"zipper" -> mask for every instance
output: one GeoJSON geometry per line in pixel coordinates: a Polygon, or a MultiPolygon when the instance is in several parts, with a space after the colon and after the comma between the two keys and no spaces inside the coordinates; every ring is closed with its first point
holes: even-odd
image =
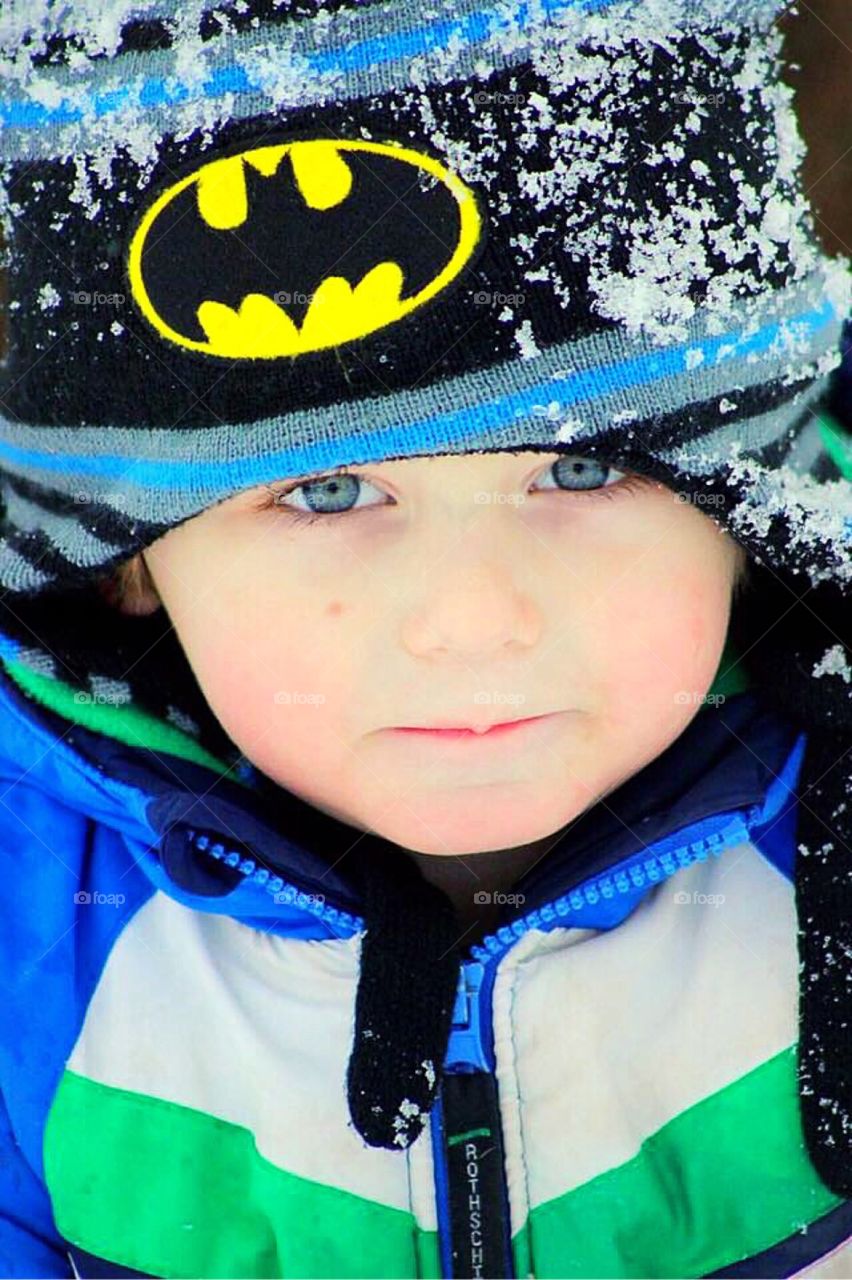
{"type": "Polygon", "coordinates": [[[364,925],[363,917],[326,903],[324,896],[309,891],[259,865],[255,859],[242,855],[237,851],[229,851],[216,832],[201,831],[188,827],[184,829],[186,839],[193,848],[206,853],[230,867],[237,869],[245,878],[261,886],[275,899],[276,903],[295,906],[312,914],[331,927],[334,932],[342,931],[351,935],[360,931],[364,925]]]}
{"type": "MultiPolygon", "coordinates": [[[[747,840],[762,811],[758,804],[745,811],[739,810],[713,815],[714,830],[682,845],[671,844],[679,832],[663,838],[672,846],[659,853],[646,850],[615,865],[605,874],[588,878],[558,898],[501,927],[469,948],[469,957],[461,960],[458,987],[442,1080],[430,1116],[442,1276],[450,1280],[485,1277],[494,1280],[514,1278],[510,1210],[504,1160],[501,1118],[495,1069],[491,998],[497,967],[504,954],[529,931],[581,925],[584,908],[661,883],[683,868],[747,840]]],[[[185,828],[186,838],[197,849],[239,870],[245,877],[264,887],[276,900],[310,912],[337,933],[356,933],[364,927],[364,918],[328,904],[300,886],[266,870],[253,859],[227,849],[217,833],[185,828]]]]}
{"type": "Polygon", "coordinates": [[[505,1173],[502,1126],[491,1030],[491,993],[498,963],[493,957],[487,962],[462,960],[452,1026],[439,1091],[430,1115],[433,1161],[435,1167],[441,1268],[443,1277],[514,1278],[511,1236],[511,1217],[505,1173]]]}
{"type": "MultiPolygon", "coordinates": [[[[586,906],[663,881],[683,867],[705,859],[710,853],[717,855],[730,845],[747,841],[761,811],[760,805],[752,805],[746,814],[740,810],[714,815],[721,827],[698,839],[658,854],[647,851],[632,856],[603,875],[590,877],[559,897],[514,920],[469,948],[471,958],[484,964],[493,959],[498,959],[532,928],[545,931],[562,926],[586,906]]],[[[184,827],[185,838],[195,848],[238,870],[245,878],[265,888],[277,903],[295,906],[312,914],[337,932],[350,936],[365,927],[363,917],[326,902],[325,898],[258,865],[255,859],[227,849],[219,833],[184,827]]]]}

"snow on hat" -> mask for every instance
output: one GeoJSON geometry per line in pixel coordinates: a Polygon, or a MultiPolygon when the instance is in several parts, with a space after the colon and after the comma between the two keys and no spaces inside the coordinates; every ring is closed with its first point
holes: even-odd
{"type": "MultiPolygon", "coordinates": [[[[97,601],[92,584],[171,528],[242,489],[286,477],[388,459],[520,448],[592,456],[657,477],[690,499],[718,495],[713,515],[753,556],[763,597],[737,620],[764,693],[810,728],[801,834],[810,859],[797,883],[801,919],[845,898],[826,889],[826,871],[850,843],[839,738],[849,727],[848,618],[842,605],[851,575],[849,489],[821,411],[852,294],[848,264],[821,251],[799,177],[802,148],[789,89],[780,80],[779,0],[436,0],[427,10],[402,0],[242,0],[234,5],[22,2],[4,9],[0,156],[11,340],[0,374],[0,654],[16,671],[109,692],[119,706],[144,709],[227,752],[174,637],[146,661],[159,620],[118,617],[97,601]]],[[[804,982],[802,1069],[805,1130],[820,1171],[852,1195],[841,1157],[850,1151],[852,1063],[832,1005],[833,974],[804,982]],[[817,1068],[837,1107],[817,1106],[805,1085],[817,1068]]],[[[435,1059],[445,1012],[434,1016],[414,1057],[435,1059]]],[[[803,943],[815,974],[821,964],[812,927],[803,943]]],[[[367,1140],[385,1141],[381,1114],[367,1140]]],[[[836,924],[845,937],[852,908],[836,924]]]]}

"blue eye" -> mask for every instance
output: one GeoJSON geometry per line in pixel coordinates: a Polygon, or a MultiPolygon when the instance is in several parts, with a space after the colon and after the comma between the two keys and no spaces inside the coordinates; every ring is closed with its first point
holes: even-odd
{"type": "Polygon", "coordinates": [[[350,473],[304,482],[291,492],[295,494],[301,491],[310,511],[319,514],[337,513],[349,510],[353,500],[357,498],[360,478],[350,473]]]}
{"type": "Polygon", "coordinates": [[[564,455],[551,465],[547,474],[552,474],[559,487],[571,490],[589,490],[607,486],[607,477],[613,474],[619,479],[625,474],[616,470],[611,465],[594,458],[577,455],[564,455]]]}
{"type": "Polygon", "coordinates": [[[360,485],[371,483],[352,473],[342,473],[302,482],[288,490],[275,494],[274,502],[277,507],[287,507],[288,513],[298,518],[311,518],[319,516],[344,514],[356,508],[355,504],[360,496],[360,485]],[[283,500],[300,493],[308,507],[297,507],[283,500]]]}

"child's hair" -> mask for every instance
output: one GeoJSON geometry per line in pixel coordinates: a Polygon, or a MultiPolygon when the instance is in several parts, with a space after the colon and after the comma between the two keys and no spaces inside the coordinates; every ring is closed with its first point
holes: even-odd
{"type": "Polygon", "coordinates": [[[746,549],[743,545],[738,543],[736,568],[732,592],[732,602],[738,599],[750,582],[750,573],[753,562],[746,549]]]}
{"type": "Polygon", "coordinates": [[[99,581],[99,590],[110,605],[127,613],[135,614],[143,611],[143,604],[148,594],[157,591],[143,557],[140,553],[129,559],[124,561],[109,575],[99,581]]]}

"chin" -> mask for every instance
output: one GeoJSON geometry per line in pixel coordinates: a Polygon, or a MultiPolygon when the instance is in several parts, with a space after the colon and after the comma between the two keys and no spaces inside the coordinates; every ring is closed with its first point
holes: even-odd
{"type": "Polygon", "coordinates": [[[453,856],[515,848],[537,841],[557,832],[587,807],[585,802],[566,807],[566,794],[555,795],[551,784],[547,803],[533,803],[527,787],[527,798],[513,801],[506,796],[509,789],[505,783],[473,787],[446,799],[434,794],[418,802],[409,799],[389,808],[375,820],[373,827],[383,838],[413,852],[438,856],[453,856]]]}

